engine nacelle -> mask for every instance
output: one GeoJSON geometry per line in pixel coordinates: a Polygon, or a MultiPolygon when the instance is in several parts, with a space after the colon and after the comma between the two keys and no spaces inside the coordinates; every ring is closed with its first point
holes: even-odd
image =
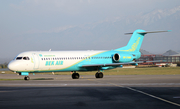
{"type": "Polygon", "coordinates": [[[113,55],[113,59],[115,62],[119,62],[120,60],[120,55],[117,53],[113,55]]]}
{"type": "Polygon", "coordinates": [[[113,56],[113,61],[116,62],[129,62],[133,61],[134,57],[132,54],[122,53],[123,54],[115,53],[113,56]]]}

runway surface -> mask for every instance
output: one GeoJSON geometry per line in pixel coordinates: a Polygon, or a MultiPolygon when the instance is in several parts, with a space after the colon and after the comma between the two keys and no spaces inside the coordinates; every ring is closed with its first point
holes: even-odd
{"type": "MultiPolygon", "coordinates": [[[[31,80],[27,81],[22,80],[4,81],[0,81],[0,109],[9,108],[17,109],[26,108],[28,109],[33,108],[50,108],[73,109],[116,109],[114,108],[129,109],[131,108],[136,109],[161,109],[159,108],[168,109],[180,109],[180,75],[127,75],[109,76],[105,75],[104,79],[97,79],[93,76],[82,75],[80,79],[72,80],[70,75],[30,75],[31,80]]],[[[18,76],[15,74],[0,74],[0,79],[19,79],[24,77],[22,76],[18,76]]]]}

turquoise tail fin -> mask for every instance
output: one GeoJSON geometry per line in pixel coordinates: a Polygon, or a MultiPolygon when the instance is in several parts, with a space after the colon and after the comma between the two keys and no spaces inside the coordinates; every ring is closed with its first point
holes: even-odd
{"type": "Polygon", "coordinates": [[[135,52],[140,50],[142,42],[143,42],[144,36],[146,33],[147,35],[146,31],[139,29],[137,30],[136,30],[132,33],[126,33],[128,34],[132,34],[132,35],[127,45],[121,48],[115,49],[117,51],[131,52],[135,52]]]}

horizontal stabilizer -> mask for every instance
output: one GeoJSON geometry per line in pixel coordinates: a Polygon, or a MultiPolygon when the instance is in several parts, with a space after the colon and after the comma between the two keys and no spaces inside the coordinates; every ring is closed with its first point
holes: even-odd
{"type": "MultiPolygon", "coordinates": [[[[136,32],[139,34],[143,34],[152,33],[156,33],[167,32],[171,32],[171,30],[166,30],[168,31],[156,31],[144,32],[136,32]]],[[[134,33],[125,33],[125,35],[132,34],[134,33]]]]}
{"type": "Polygon", "coordinates": [[[170,32],[172,30],[168,30],[166,31],[157,31],[145,32],[138,32],[136,33],[142,34],[153,33],[157,33],[166,32],[170,32]]]}

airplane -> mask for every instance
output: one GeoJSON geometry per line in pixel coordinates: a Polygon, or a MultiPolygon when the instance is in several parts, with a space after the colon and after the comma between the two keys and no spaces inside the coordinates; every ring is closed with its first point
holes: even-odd
{"type": "Polygon", "coordinates": [[[116,68],[128,64],[134,65],[138,65],[138,63],[144,63],[142,62],[135,62],[135,60],[139,59],[141,56],[141,52],[139,51],[144,38],[145,34],[149,33],[170,32],[168,31],[157,31],[147,32],[143,30],[140,29],[136,30],[132,33],[126,33],[128,34],[132,34],[132,35],[127,45],[123,47],[112,50],[108,50],[104,51],[105,50],[87,51],[50,51],[52,50],[46,51],[29,51],[21,53],[14,58],[8,65],[8,68],[16,73],[19,73],[19,75],[25,75],[24,80],[30,80],[29,73],[55,72],[73,72],[72,75],[72,79],[79,79],[80,75],[76,72],[79,71],[98,71],[95,75],[96,78],[103,78],[103,74],[102,71],[116,68]]]}

